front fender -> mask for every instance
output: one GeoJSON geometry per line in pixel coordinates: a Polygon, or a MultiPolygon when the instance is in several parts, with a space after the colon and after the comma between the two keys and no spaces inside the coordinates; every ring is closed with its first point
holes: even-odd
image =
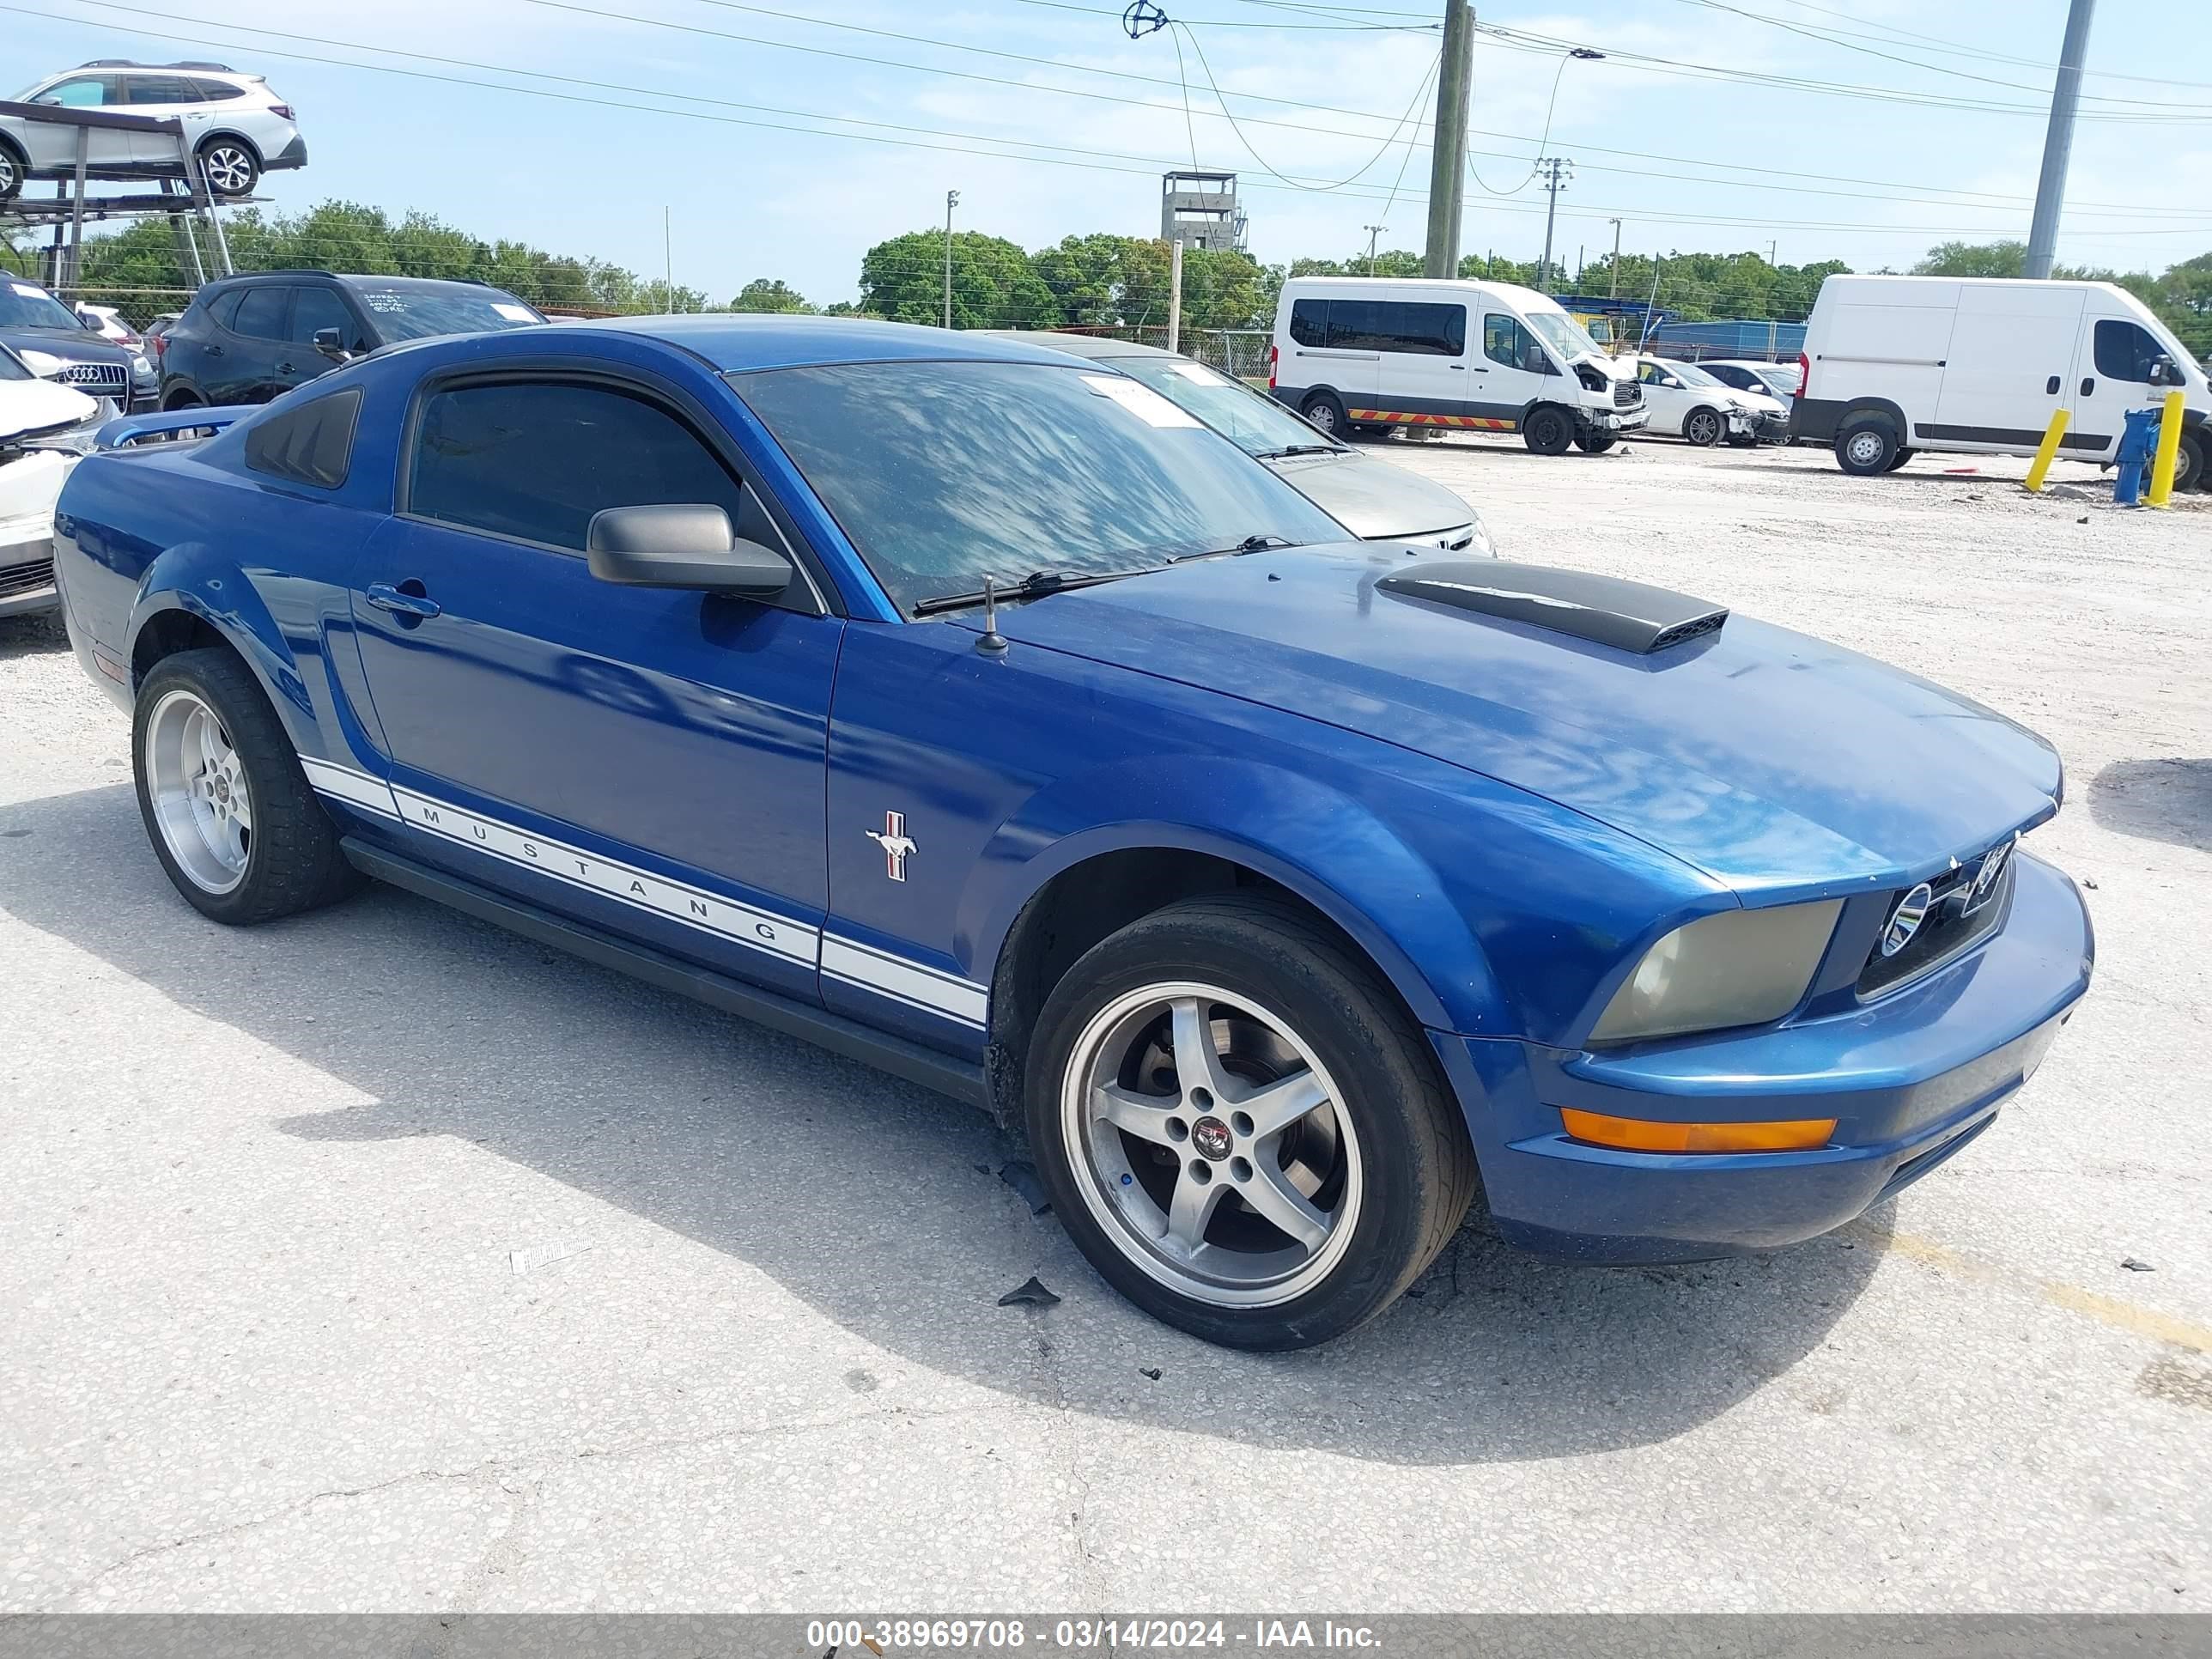
{"type": "Polygon", "coordinates": [[[1431,866],[1361,800],[1274,764],[1193,756],[1131,757],[1055,781],[1033,796],[992,836],[971,871],[957,910],[962,937],[972,941],[976,968],[996,963],[1022,907],[1056,877],[1101,854],[1125,850],[1168,848],[1216,856],[1255,870],[1310,902],[1350,935],[1380,968],[1424,1025],[1468,1033],[1510,1029],[1511,1020],[1485,951],[1431,866]],[[1172,817],[1124,816],[1132,803],[1175,803],[1172,817]]]}

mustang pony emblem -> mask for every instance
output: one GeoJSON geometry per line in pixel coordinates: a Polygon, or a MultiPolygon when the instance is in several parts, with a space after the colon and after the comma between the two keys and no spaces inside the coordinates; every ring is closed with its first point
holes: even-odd
{"type": "Polygon", "coordinates": [[[887,877],[894,882],[904,882],[908,857],[916,850],[916,844],[905,834],[905,815],[897,811],[886,811],[884,831],[869,830],[864,833],[881,847],[885,855],[887,877]]]}

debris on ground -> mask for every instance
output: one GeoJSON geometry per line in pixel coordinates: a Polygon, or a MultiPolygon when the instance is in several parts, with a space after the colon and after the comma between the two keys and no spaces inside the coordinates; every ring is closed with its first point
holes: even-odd
{"type": "Polygon", "coordinates": [[[1050,1199],[1034,1165],[1027,1161],[1011,1160],[1000,1168],[999,1177],[1014,1189],[1030,1206],[1033,1214],[1042,1215],[1050,1208],[1050,1199]]]}
{"type": "Polygon", "coordinates": [[[2128,1255],[2119,1264],[2123,1269],[2132,1272],[2144,1273],[2156,1271],[2153,1265],[2128,1255]]]}
{"type": "Polygon", "coordinates": [[[509,1252],[512,1273],[519,1276],[562,1260],[587,1252],[592,1248],[589,1243],[574,1240],[563,1240],[509,1252]]]}
{"type": "Polygon", "coordinates": [[[1139,1373],[1150,1380],[1156,1382],[1160,1381],[1164,1374],[1163,1370],[1158,1367],[1139,1367],[1139,1373]]]}
{"type": "Polygon", "coordinates": [[[999,1298],[999,1306],[1029,1305],[1042,1308],[1057,1304],[1061,1298],[1044,1286],[1036,1276],[1032,1275],[1019,1286],[999,1298]]]}

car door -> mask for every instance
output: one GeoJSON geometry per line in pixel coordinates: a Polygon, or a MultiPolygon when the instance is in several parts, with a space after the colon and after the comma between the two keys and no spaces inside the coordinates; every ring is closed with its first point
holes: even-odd
{"type": "Polygon", "coordinates": [[[1495,311],[1486,311],[1483,316],[1481,359],[1473,366],[1478,388],[1471,413],[1517,425],[1528,404],[1555,393],[1557,370],[1540,340],[1517,317],[1495,311]]]}
{"type": "Polygon", "coordinates": [[[2166,387],[2151,385],[2152,366],[2167,352],[2149,331],[2130,318],[2092,314],[2083,318],[2074,374],[2074,411],[2063,452],[2073,459],[2111,459],[2124,430],[2124,416],[2130,410],[2162,405],[2166,387]]]}
{"type": "MultiPolygon", "coordinates": [[[[173,74],[130,74],[119,78],[125,114],[179,121],[185,148],[191,148],[206,121],[206,112],[197,86],[187,76],[173,74]]],[[[178,137],[167,133],[143,132],[128,135],[134,160],[143,167],[176,169],[182,165],[178,137]]]]}
{"type": "MultiPolygon", "coordinates": [[[[2074,408],[2074,369],[2086,292],[2079,287],[1992,282],[1963,285],[1942,367],[1942,379],[1933,422],[1914,421],[1915,441],[2033,453],[2056,410],[2074,408]]],[[[2074,429],[2081,430],[2079,410],[2074,410],[2074,429]]],[[[2068,453],[2076,453],[2078,440],[2067,445],[2068,453]]],[[[2085,367],[2077,374],[2094,377],[2085,367]]]]}
{"type": "Polygon", "coordinates": [[[293,349],[287,337],[293,292],[290,285],[264,283],[244,289],[234,310],[228,310],[229,324],[213,354],[216,368],[206,389],[211,403],[256,404],[269,401],[288,387],[278,365],[289,361],[293,349]]]}
{"type": "Polygon", "coordinates": [[[337,366],[335,359],[324,356],[314,343],[317,331],[335,328],[345,349],[359,354],[368,349],[368,331],[339,289],[314,283],[295,286],[287,327],[287,350],[275,365],[277,380],[285,390],[305,383],[337,366]]]}
{"type": "Polygon", "coordinates": [[[573,370],[441,378],[420,389],[401,460],[398,509],[372,539],[356,572],[354,601],[361,654],[406,835],[418,856],[550,908],[811,1000],[827,893],[823,842],[826,741],[831,686],[844,628],[803,571],[784,599],[765,604],[690,591],[617,586],[592,576],[582,550],[592,514],[607,507],[705,501],[724,507],[739,536],[791,546],[714,418],[656,380],[573,370]]]}
{"type": "Polygon", "coordinates": [[[1648,429],[1679,435],[1692,400],[1686,388],[1662,366],[1648,358],[1638,362],[1638,380],[1644,394],[1648,415],[1648,429]]]}
{"type": "MultiPolygon", "coordinates": [[[[88,165],[94,167],[128,166],[136,160],[131,134],[125,131],[99,127],[82,129],[59,122],[26,121],[25,143],[33,170],[72,167],[76,159],[80,131],[84,132],[88,165]]],[[[65,76],[31,96],[30,103],[72,110],[111,110],[119,113],[122,94],[114,75],[81,72],[65,76]]]]}
{"type": "Polygon", "coordinates": [[[1349,410],[1372,408],[1378,388],[1380,351],[1370,346],[1342,343],[1359,337],[1361,320],[1372,307],[1361,301],[1310,297],[1297,299],[1292,307],[1290,327],[1294,362],[1281,376],[1287,383],[1302,389],[1320,386],[1334,387],[1349,410]],[[1340,307],[1346,314],[1340,332],[1334,315],[1340,307]]]}
{"type": "Polygon", "coordinates": [[[1431,416],[1456,422],[1469,411],[1467,307],[1462,303],[1397,301],[1339,301],[1332,305],[1330,335],[1332,344],[1377,352],[1376,405],[1380,410],[1403,416],[1431,416]]]}

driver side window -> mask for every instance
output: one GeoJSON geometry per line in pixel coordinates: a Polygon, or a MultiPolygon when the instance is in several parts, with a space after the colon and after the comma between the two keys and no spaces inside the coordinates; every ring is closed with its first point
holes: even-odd
{"type": "Polygon", "coordinates": [[[1554,372],[1540,342],[1517,319],[1497,313],[1486,313],[1484,319],[1483,349],[1486,358],[1502,366],[1540,374],[1554,372]]]}

